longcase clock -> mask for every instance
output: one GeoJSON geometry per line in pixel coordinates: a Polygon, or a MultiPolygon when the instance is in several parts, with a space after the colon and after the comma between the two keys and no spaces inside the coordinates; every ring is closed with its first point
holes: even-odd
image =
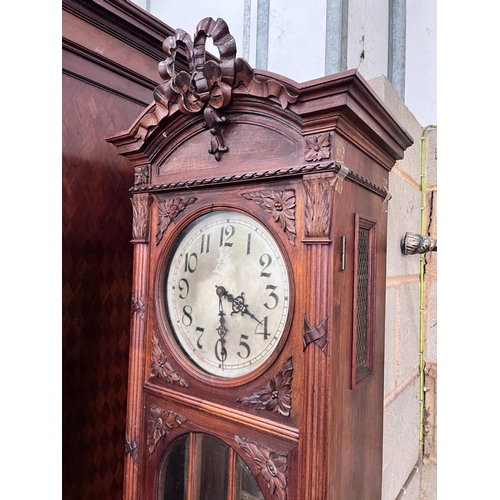
{"type": "Polygon", "coordinates": [[[127,131],[106,138],[132,163],[136,177],[132,189],[134,258],[124,496],[128,500],[277,500],[379,500],[381,490],[386,227],[389,171],[412,141],[357,72],[353,70],[300,84],[273,73],[255,70],[236,54],[236,44],[224,20],[207,18],[200,21],[193,38],[180,28],[162,44],[166,57],[158,68],[164,83],[155,89],[153,102],[127,131]],[[205,57],[205,38],[211,37],[221,56],[216,60],[205,57]],[[178,71],[175,62],[177,50],[186,53],[190,71],[178,71]]]}

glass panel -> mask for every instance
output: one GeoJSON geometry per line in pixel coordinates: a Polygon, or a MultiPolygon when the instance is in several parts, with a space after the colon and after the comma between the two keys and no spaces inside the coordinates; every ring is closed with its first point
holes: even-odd
{"type": "Polygon", "coordinates": [[[264,497],[255,479],[246,465],[240,457],[237,458],[236,475],[236,487],[235,500],[264,500],[264,497]]]}
{"type": "Polygon", "coordinates": [[[196,444],[194,474],[194,500],[227,500],[229,448],[224,442],[212,436],[205,434],[196,434],[196,444]]]}
{"type": "Polygon", "coordinates": [[[187,435],[177,439],[173,444],[164,459],[160,473],[159,490],[158,498],[162,500],[186,500],[187,494],[187,482],[189,447],[189,436],[187,435]]]}

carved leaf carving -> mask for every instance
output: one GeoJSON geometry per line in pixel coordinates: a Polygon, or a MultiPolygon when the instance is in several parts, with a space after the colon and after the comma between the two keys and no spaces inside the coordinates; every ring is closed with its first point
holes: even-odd
{"type": "Polygon", "coordinates": [[[241,448],[251,460],[253,464],[266,481],[269,489],[276,500],[286,500],[287,496],[287,455],[272,450],[266,447],[240,437],[235,434],[235,439],[241,448]]]}
{"type": "Polygon", "coordinates": [[[330,229],[330,218],[333,192],[331,178],[318,178],[303,181],[306,193],[305,208],[305,224],[306,236],[311,237],[329,237],[330,229]]]}
{"type": "Polygon", "coordinates": [[[260,410],[265,410],[279,413],[284,416],[290,416],[292,393],[291,385],[293,376],[293,369],[292,356],[284,364],[282,370],[274,377],[260,390],[248,397],[241,396],[236,401],[244,405],[253,407],[260,410]]]}
{"type": "Polygon", "coordinates": [[[147,240],[148,212],[148,195],[134,195],[131,200],[133,211],[133,217],[132,234],[133,240],[147,240]]]}
{"type": "Polygon", "coordinates": [[[281,227],[287,235],[292,245],[295,245],[296,232],[295,221],[295,213],[296,199],[294,190],[265,190],[261,191],[241,194],[245,199],[256,202],[262,208],[272,215],[275,222],[279,223],[281,227]]]}
{"type": "Polygon", "coordinates": [[[150,414],[148,424],[147,444],[150,455],[152,454],[157,443],[167,432],[174,428],[178,427],[187,420],[187,418],[174,412],[162,409],[152,404],[150,406],[150,414]]]}
{"type": "Polygon", "coordinates": [[[158,209],[158,230],[156,236],[156,244],[159,244],[165,231],[170,223],[189,205],[193,204],[196,200],[196,198],[190,198],[186,200],[179,198],[175,198],[159,202],[158,209]]]}
{"type": "Polygon", "coordinates": [[[166,381],[175,385],[178,385],[182,387],[189,387],[189,383],[179,375],[169,362],[163,350],[160,345],[158,338],[155,332],[153,332],[152,341],[153,345],[151,363],[151,376],[154,377],[161,378],[166,381]]]}

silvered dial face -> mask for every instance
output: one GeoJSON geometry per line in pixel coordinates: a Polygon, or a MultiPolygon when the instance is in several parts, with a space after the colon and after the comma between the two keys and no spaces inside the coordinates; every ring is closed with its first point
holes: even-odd
{"type": "Polygon", "coordinates": [[[176,341],[189,359],[205,372],[221,377],[232,378],[248,374],[260,366],[273,354],[283,334],[289,309],[289,279],[286,266],[279,248],[267,230],[252,218],[235,211],[221,210],[201,216],[189,225],[180,236],[174,253],[170,260],[165,282],[166,309],[176,341]]]}

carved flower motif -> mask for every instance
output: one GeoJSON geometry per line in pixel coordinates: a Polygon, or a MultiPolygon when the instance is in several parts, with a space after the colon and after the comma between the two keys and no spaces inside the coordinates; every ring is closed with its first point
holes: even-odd
{"type": "Polygon", "coordinates": [[[147,442],[149,453],[152,454],[157,443],[169,430],[179,426],[186,421],[186,418],[176,413],[159,408],[154,405],[150,405],[150,411],[149,426],[147,442]]]}
{"type": "Polygon", "coordinates": [[[151,366],[151,373],[153,377],[159,377],[173,384],[185,387],[189,387],[189,384],[180,376],[169,362],[159,343],[157,336],[153,333],[152,341],[153,343],[151,366]]]}
{"type": "Polygon", "coordinates": [[[263,446],[260,446],[253,442],[245,441],[237,436],[234,437],[241,447],[251,458],[259,470],[260,474],[264,477],[271,492],[277,500],[286,500],[286,491],[287,481],[286,477],[287,461],[286,455],[280,454],[263,446]]]}
{"type": "Polygon", "coordinates": [[[281,372],[274,378],[272,378],[267,387],[270,393],[270,397],[266,405],[266,409],[273,411],[279,411],[280,415],[289,416],[291,405],[291,393],[290,388],[292,375],[288,376],[281,372]]]}
{"type": "Polygon", "coordinates": [[[324,159],[330,157],[330,148],[329,133],[325,134],[311,137],[312,138],[306,138],[305,161],[312,161],[324,159]]]}
{"type": "Polygon", "coordinates": [[[179,198],[172,199],[166,200],[162,203],[159,203],[158,208],[158,230],[156,236],[156,244],[158,245],[162,238],[163,234],[172,220],[189,205],[195,202],[197,198],[190,198],[186,200],[179,198]]]}
{"type": "Polygon", "coordinates": [[[282,229],[286,232],[291,243],[295,244],[296,231],[295,228],[295,190],[286,190],[282,191],[276,190],[270,190],[260,192],[246,193],[242,195],[245,199],[254,201],[271,214],[275,222],[279,223],[282,229]]]}
{"type": "Polygon", "coordinates": [[[253,406],[257,409],[278,412],[285,417],[290,415],[292,391],[291,386],[293,371],[292,357],[290,357],[285,363],[282,370],[276,376],[272,378],[264,388],[248,397],[239,397],[236,401],[248,406],[253,406]]]}

